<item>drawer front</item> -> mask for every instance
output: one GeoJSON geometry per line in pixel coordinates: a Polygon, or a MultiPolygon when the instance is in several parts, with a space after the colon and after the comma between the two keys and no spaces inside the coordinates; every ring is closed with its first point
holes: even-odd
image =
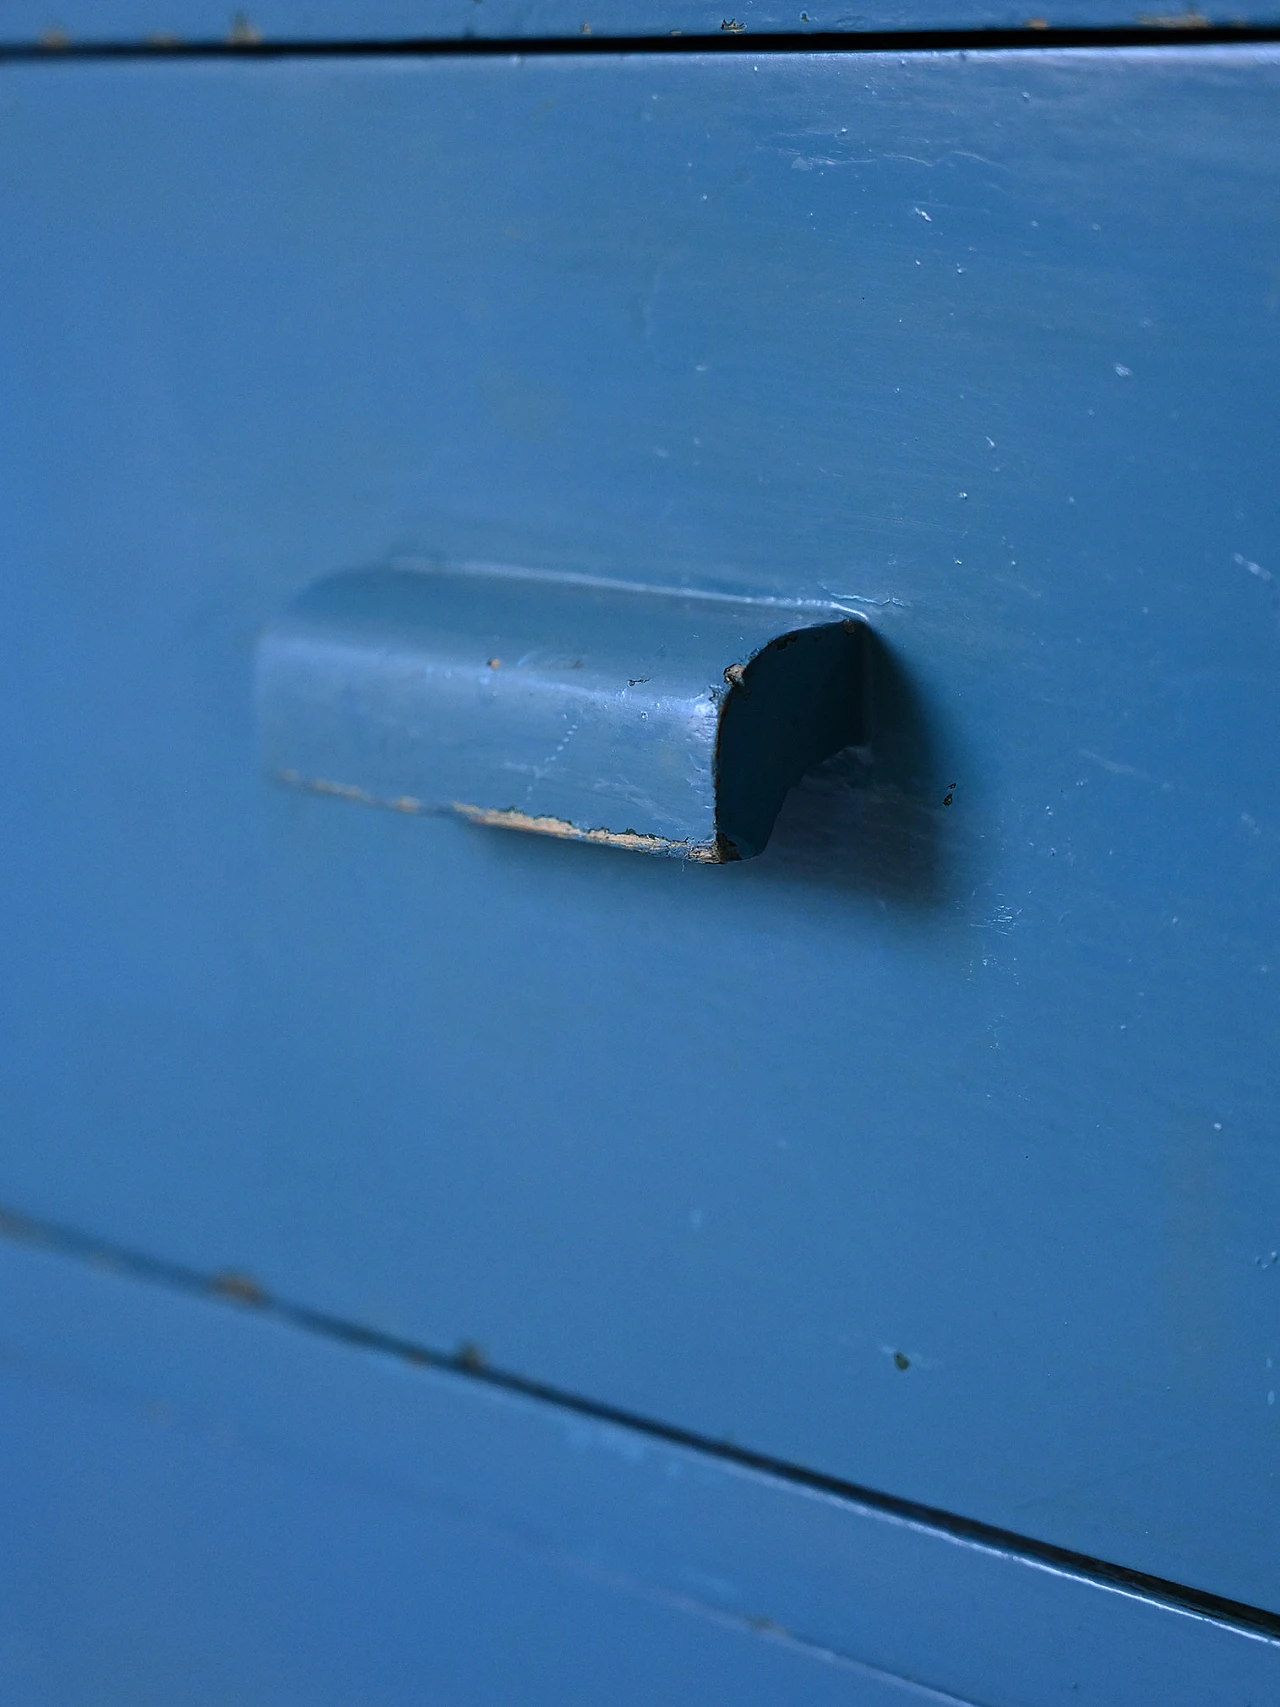
{"type": "Polygon", "coordinates": [[[1142,1707],[1246,1707],[1273,1699],[1280,1646],[1249,1630],[1116,1586],[808,1489],[688,1447],[351,1344],[131,1277],[129,1272],[0,1243],[4,1328],[0,1413],[5,1547],[0,1557],[0,1687],[24,1707],[133,1707],[138,1700],[341,1707],[354,1700],[418,1707],[429,1677],[429,1701],[559,1707],[613,1703],[931,1707],[1109,1707],[1119,1698],[1142,1707]]]}
{"type": "Polygon", "coordinates": [[[1277,1322],[1277,657],[1277,59],[1269,49],[1155,52],[16,65],[0,81],[2,228],[6,475],[2,1196],[13,1208],[211,1272],[234,1269],[275,1295],[807,1467],[1273,1609],[1277,1322]],[[295,794],[259,775],[251,684],[256,638],[303,588],[342,570],[472,561],[816,605],[867,619],[877,638],[872,740],[792,793],[766,853],[740,865],[688,865],[295,794]]]}

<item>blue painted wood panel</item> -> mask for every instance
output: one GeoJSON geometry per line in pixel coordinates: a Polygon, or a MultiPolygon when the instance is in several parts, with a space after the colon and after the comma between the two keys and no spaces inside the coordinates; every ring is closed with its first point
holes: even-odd
{"type": "Polygon", "coordinates": [[[4,543],[2,1197],[20,1208],[207,1269],[245,1268],[270,1290],[446,1350],[473,1341],[492,1363],[808,1466],[1240,1599],[1280,1608],[1275,1552],[1277,1221],[1277,576],[1277,58],[1268,50],[1118,54],[9,66],[0,78],[4,543]],[[470,558],[757,596],[835,598],[868,616],[880,643],[874,746],[793,794],[766,854],[744,866],[693,869],[286,796],[258,777],[250,684],[256,636],[305,585],[350,567],[470,558]]]}
{"type": "MultiPolygon", "coordinates": [[[[416,1418],[400,1465],[324,1461],[296,1442],[295,1411],[277,1412],[265,1435],[243,1408],[255,1388],[253,1349],[212,1343],[188,1310],[163,1321],[134,1299],[89,1309],[112,1346],[95,1371],[39,1334],[29,1358],[15,1357],[11,1294],[0,1397],[5,1543],[0,1575],[0,1689],[25,1707],[264,1704],[501,1703],[797,1702],[885,1707],[943,1698],[793,1642],[760,1640],[746,1621],[645,1589],[493,1521],[479,1521],[457,1499],[425,1497],[402,1480],[417,1456],[439,1450],[430,1415],[416,1418]],[[182,1340],[181,1364],[210,1378],[206,1405],[185,1403],[169,1345],[159,1385],[140,1379],[139,1346],[157,1326],[182,1340]]],[[[276,1386],[267,1404],[312,1405],[337,1430],[354,1421],[363,1379],[318,1370],[318,1388],[276,1386]]],[[[54,1308],[37,1286],[45,1334],[86,1302],[54,1281],[54,1308]]]]}
{"type": "Polygon", "coordinates": [[[1280,1643],[732,1465],[711,1456],[346,1344],[285,1322],[6,1243],[0,1245],[0,1508],[7,1541],[0,1560],[0,1686],[22,1703],[257,1702],[643,1702],[984,1703],[986,1707],[1108,1707],[1119,1698],[1141,1707],[1262,1707],[1276,1692],[1280,1643]]]}

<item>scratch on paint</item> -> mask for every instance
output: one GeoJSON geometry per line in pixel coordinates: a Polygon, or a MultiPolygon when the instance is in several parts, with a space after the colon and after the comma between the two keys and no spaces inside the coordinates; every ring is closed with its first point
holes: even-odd
{"type": "Polygon", "coordinates": [[[1146,773],[1133,766],[1110,760],[1092,750],[1084,749],[1079,749],[1080,756],[1097,764],[1107,772],[1116,775],[1132,776],[1145,779],[1146,773]]]}
{"type": "Polygon", "coordinates": [[[455,802],[450,808],[474,824],[515,829],[566,839],[585,841],[636,851],[675,855],[703,863],[723,863],[732,857],[724,844],[687,842],[633,831],[617,832],[599,828],[586,830],[567,821],[549,816],[536,816],[512,809],[496,810],[455,802]]]}
{"type": "Polygon", "coordinates": [[[275,773],[272,779],[281,785],[323,795],[346,799],[358,803],[411,814],[427,813],[435,810],[417,798],[408,795],[392,798],[379,798],[358,787],[322,778],[308,778],[293,770],[286,769],[275,773]]]}

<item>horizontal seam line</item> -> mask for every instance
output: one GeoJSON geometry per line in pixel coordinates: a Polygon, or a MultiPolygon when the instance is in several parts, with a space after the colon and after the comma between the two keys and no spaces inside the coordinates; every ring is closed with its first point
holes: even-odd
{"type": "Polygon", "coordinates": [[[71,61],[219,59],[268,60],[286,58],[505,57],[728,54],[773,55],[898,53],[917,54],[963,51],[1039,52],[1065,48],[1173,48],[1224,45],[1267,45],[1280,43],[1280,21],[1269,25],[1164,25],[948,30],[638,36],[477,37],[229,42],[224,40],[91,42],[0,42],[0,61],[54,63],[71,61]]]}
{"type": "Polygon", "coordinates": [[[464,1348],[456,1356],[277,1297],[244,1278],[202,1271],[114,1245],[76,1230],[0,1205],[0,1237],[209,1301],[238,1307],[341,1344],[385,1354],[418,1367],[428,1367],[635,1432],[818,1493],[1075,1576],[1272,1640],[1280,1640],[1280,1614],[1103,1560],[840,1478],[569,1392],[522,1375],[481,1364],[464,1348]]]}

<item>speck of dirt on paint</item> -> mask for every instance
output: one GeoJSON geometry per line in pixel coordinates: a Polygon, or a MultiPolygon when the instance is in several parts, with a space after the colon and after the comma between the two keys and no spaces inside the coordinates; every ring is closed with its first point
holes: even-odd
{"type": "Polygon", "coordinates": [[[497,671],[501,666],[501,660],[495,657],[487,660],[487,667],[492,670],[497,671]]]}
{"type": "Polygon", "coordinates": [[[472,1341],[464,1341],[459,1346],[456,1353],[456,1363],[463,1369],[473,1373],[481,1371],[486,1367],[487,1359],[481,1347],[472,1341]]]}
{"type": "Polygon", "coordinates": [[[903,1353],[897,1350],[893,1355],[893,1361],[895,1368],[903,1372],[910,1367],[910,1359],[903,1353]]]}
{"type": "Polygon", "coordinates": [[[267,1302],[267,1292],[251,1275],[238,1271],[224,1271],[214,1275],[209,1282],[210,1290],[218,1296],[248,1306],[260,1307],[267,1302]]]}

